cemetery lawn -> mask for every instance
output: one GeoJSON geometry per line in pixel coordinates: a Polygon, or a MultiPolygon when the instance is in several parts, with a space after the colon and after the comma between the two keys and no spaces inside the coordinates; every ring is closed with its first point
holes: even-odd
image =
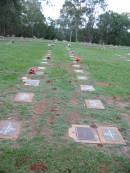
{"type": "Polygon", "coordinates": [[[93,45],[88,45],[81,43],[73,43],[72,48],[81,58],[81,66],[86,74],[89,78],[86,83],[87,84],[93,85],[96,91],[91,93],[82,93],[80,90],[80,84],[84,84],[80,81],[78,81],[71,64],[72,62],[65,47],[64,43],[58,42],[52,49],[52,58],[49,65],[47,67],[44,77],[36,77],[41,80],[40,87],[25,87],[20,78],[26,75],[29,67],[39,67],[42,59],[48,51],[48,41],[21,41],[17,40],[14,44],[7,42],[0,42],[0,120],[5,120],[11,118],[21,122],[22,124],[21,132],[19,137],[16,141],[4,140],[0,140],[0,173],[24,173],[35,172],[58,173],[130,173],[130,86],[130,62],[126,61],[130,59],[130,50],[125,47],[113,47],[93,45]],[[128,146],[114,145],[95,145],[75,143],[72,139],[68,137],[68,128],[70,128],[72,124],[101,125],[108,125],[118,127],[128,146]],[[14,102],[13,99],[17,92],[33,92],[35,95],[34,102],[30,104],[23,104],[14,102]],[[88,110],[84,105],[85,99],[101,99],[105,107],[105,110],[88,110]]]}

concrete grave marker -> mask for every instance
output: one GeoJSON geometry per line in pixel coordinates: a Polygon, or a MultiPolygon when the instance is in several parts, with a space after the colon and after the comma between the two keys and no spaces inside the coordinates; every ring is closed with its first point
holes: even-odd
{"type": "Polygon", "coordinates": [[[80,85],[81,91],[87,91],[92,92],[90,91],[95,91],[94,87],[90,85],[80,85]]]}
{"type": "Polygon", "coordinates": [[[78,64],[73,64],[75,65],[71,65],[76,68],[80,68],[80,65],[78,64]]]}
{"type": "Polygon", "coordinates": [[[29,79],[25,81],[24,85],[29,86],[36,86],[34,87],[39,86],[40,82],[40,80],[31,80],[29,79]]]}
{"type": "Polygon", "coordinates": [[[75,140],[76,142],[87,143],[100,143],[100,141],[95,129],[90,127],[91,126],[81,125],[72,125],[72,128],[69,129],[69,136],[75,140]]]}
{"type": "Polygon", "coordinates": [[[48,62],[46,61],[42,61],[41,64],[48,64],[48,62]]]}
{"type": "Polygon", "coordinates": [[[87,77],[85,76],[78,76],[78,78],[77,76],[78,80],[87,80],[87,77]]]}
{"type": "Polygon", "coordinates": [[[43,57],[43,61],[48,62],[48,60],[44,58],[43,57]]]}
{"type": "Polygon", "coordinates": [[[102,144],[126,144],[118,129],[119,128],[111,127],[99,127],[97,128],[98,134],[99,136],[102,144]]]}
{"type": "Polygon", "coordinates": [[[72,64],[74,64],[72,66],[77,64],[77,62],[73,60],[72,64]]]}
{"type": "Polygon", "coordinates": [[[3,139],[9,139],[16,140],[18,137],[20,132],[20,128],[21,124],[19,122],[8,120],[4,120],[6,121],[0,121],[0,138],[3,139]]]}
{"type": "Polygon", "coordinates": [[[19,102],[25,102],[29,103],[33,101],[34,94],[32,93],[19,93],[15,96],[14,101],[19,102]]]}
{"type": "Polygon", "coordinates": [[[42,71],[38,71],[37,70],[36,75],[41,76],[44,74],[42,71]]]}
{"type": "Polygon", "coordinates": [[[103,103],[99,100],[85,100],[85,104],[87,108],[92,109],[105,109],[103,103]]]}
{"type": "Polygon", "coordinates": [[[82,73],[83,75],[84,71],[82,70],[73,70],[77,73],[82,73]]]}
{"type": "Polygon", "coordinates": [[[38,70],[45,70],[47,68],[45,67],[38,67],[38,70]]]}

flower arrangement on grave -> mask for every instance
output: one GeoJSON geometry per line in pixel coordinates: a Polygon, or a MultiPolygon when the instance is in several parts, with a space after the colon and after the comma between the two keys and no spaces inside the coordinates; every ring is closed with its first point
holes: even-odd
{"type": "Polygon", "coordinates": [[[28,71],[28,74],[35,74],[37,70],[35,67],[31,67],[28,71]]]}
{"type": "Polygon", "coordinates": [[[77,56],[75,59],[76,62],[80,62],[80,56],[77,56]]]}

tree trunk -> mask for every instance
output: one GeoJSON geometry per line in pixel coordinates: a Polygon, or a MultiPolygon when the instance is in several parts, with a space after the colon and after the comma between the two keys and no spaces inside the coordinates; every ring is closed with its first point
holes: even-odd
{"type": "Polygon", "coordinates": [[[75,40],[77,43],[78,39],[78,30],[76,28],[75,33],[75,40]]]}
{"type": "Polygon", "coordinates": [[[70,31],[70,43],[72,40],[72,35],[73,31],[70,31]]]}

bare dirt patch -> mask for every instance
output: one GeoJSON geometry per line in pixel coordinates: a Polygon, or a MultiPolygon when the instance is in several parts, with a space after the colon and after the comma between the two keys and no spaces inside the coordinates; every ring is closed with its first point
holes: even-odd
{"type": "Polygon", "coordinates": [[[50,142],[52,138],[52,130],[50,128],[46,127],[43,129],[43,134],[42,132],[43,136],[45,136],[50,142]]]}
{"type": "Polygon", "coordinates": [[[41,171],[45,171],[49,168],[48,167],[46,164],[42,163],[35,163],[31,165],[30,164],[29,170],[32,171],[37,172],[41,171]]]}
{"type": "Polygon", "coordinates": [[[44,98],[36,105],[35,109],[34,107],[34,112],[37,116],[38,115],[42,114],[45,109],[47,104],[44,98]]]}
{"type": "Polygon", "coordinates": [[[32,159],[30,156],[24,156],[16,160],[16,167],[19,168],[23,165],[28,161],[32,159]]]}
{"type": "Polygon", "coordinates": [[[48,116],[47,122],[48,126],[50,124],[54,124],[55,122],[55,117],[53,116],[49,117],[48,116]]]}
{"type": "Polygon", "coordinates": [[[108,104],[112,104],[118,102],[119,102],[123,99],[121,97],[117,96],[111,96],[113,97],[106,98],[106,103],[108,104]]]}
{"type": "Polygon", "coordinates": [[[76,112],[72,112],[70,113],[69,113],[66,119],[66,122],[71,124],[75,123],[73,124],[78,123],[78,113],[76,112]]]}
{"type": "Polygon", "coordinates": [[[97,86],[108,87],[112,86],[112,83],[102,82],[97,82],[96,84],[97,86]]]}
{"type": "Polygon", "coordinates": [[[78,105],[78,99],[77,98],[73,96],[72,98],[71,96],[70,103],[70,104],[74,106],[78,105]]]}
{"type": "Polygon", "coordinates": [[[105,165],[101,165],[99,168],[99,173],[105,173],[106,170],[106,166],[105,165]]]}
{"type": "Polygon", "coordinates": [[[127,121],[130,125],[130,115],[125,113],[121,115],[121,119],[127,121]]]}
{"type": "Polygon", "coordinates": [[[34,137],[35,137],[36,133],[37,132],[33,129],[34,130],[28,133],[28,138],[31,139],[34,137]]]}
{"type": "Polygon", "coordinates": [[[38,116],[39,116],[45,111],[47,104],[47,103],[44,98],[44,96],[34,108],[33,114],[32,117],[32,126],[33,130],[31,132],[30,131],[28,135],[29,139],[32,139],[36,134],[36,125],[38,116]]]}
{"type": "Polygon", "coordinates": [[[46,83],[48,84],[52,84],[52,80],[47,80],[46,83]]]}

